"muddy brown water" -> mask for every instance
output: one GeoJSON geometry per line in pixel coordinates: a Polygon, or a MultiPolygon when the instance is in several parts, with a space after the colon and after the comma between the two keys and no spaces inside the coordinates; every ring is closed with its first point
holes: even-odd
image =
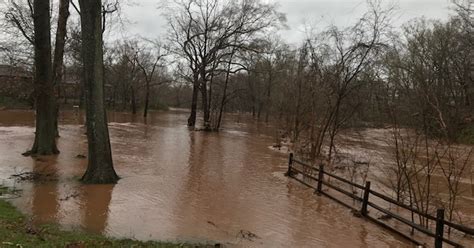
{"type": "Polygon", "coordinates": [[[191,131],[185,126],[187,113],[181,111],[153,112],[146,123],[140,118],[124,113],[110,113],[109,117],[111,138],[115,167],[122,179],[115,185],[83,185],[78,182],[86,167],[86,160],[76,156],[86,153],[87,147],[82,115],[72,112],[62,113],[58,145],[61,152],[58,156],[34,158],[20,156],[31,145],[34,137],[34,114],[29,111],[0,111],[0,182],[23,189],[22,197],[11,200],[14,205],[27,214],[37,223],[58,223],[66,229],[77,228],[114,237],[154,240],[205,242],[218,242],[230,247],[412,247],[405,240],[366,221],[353,216],[350,211],[327,198],[315,196],[311,190],[283,176],[287,168],[287,155],[270,149],[273,139],[271,128],[252,122],[244,122],[235,116],[220,134],[191,131]],[[9,176],[25,172],[35,172],[50,175],[40,182],[14,182],[9,176]]]}

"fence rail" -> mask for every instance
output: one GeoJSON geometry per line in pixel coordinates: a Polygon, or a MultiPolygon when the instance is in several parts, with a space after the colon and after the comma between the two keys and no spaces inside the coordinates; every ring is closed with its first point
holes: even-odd
{"type": "Polygon", "coordinates": [[[455,247],[463,247],[462,245],[454,241],[447,239],[444,235],[445,226],[452,228],[466,235],[474,235],[474,229],[469,227],[454,223],[444,219],[444,209],[438,209],[436,216],[424,213],[412,207],[371,189],[371,184],[368,180],[365,186],[358,184],[339,176],[324,170],[324,165],[320,164],[319,168],[310,165],[302,161],[295,159],[293,153],[289,154],[289,164],[288,169],[285,175],[292,178],[308,187],[314,189],[316,193],[323,195],[354,211],[359,212],[361,216],[384,228],[396,233],[415,244],[422,246],[423,244],[415,239],[411,236],[402,232],[391,226],[369,215],[368,207],[370,207],[424,234],[434,238],[434,248],[442,248],[444,243],[451,245],[455,247]],[[374,196],[384,201],[436,222],[436,229],[433,231],[383,207],[378,205],[373,202],[369,201],[370,196],[374,196]],[[352,199],[361,203],[361,208],[359,209],[322,190],[324,185],[352,199]],[[330,182],[329,180],[324,180],[325,176],[334,179],[344,184],[355,188],[363,192],[363,197],[358,196],[355,192],[351,192],[330,182]],[[308,178],[318,183],[315,186],[304,179],[308,178]],[[298,178],[296,174],[301,174],[303,179],[298,178]],[[294,165],[300,165],[301,169],[294,165]]]}

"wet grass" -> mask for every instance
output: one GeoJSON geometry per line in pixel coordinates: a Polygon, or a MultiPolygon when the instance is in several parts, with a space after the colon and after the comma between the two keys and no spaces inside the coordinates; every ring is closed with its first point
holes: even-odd
{"type": "MultiPolygon", "coordinates": [[[[60,229],[58,225],[49,224],[36,226],[32,225],[28,217],[21,213],[7,201],[0,199],[0,247],[66,247],[71,248],[94,247],[160,247],[164,248],[185,247],[214,247],[214,245],[186,244],[172,243],[152,241],[144,242],[127,239],[113,239],[100,235],[87,233],[79,231],[65,231],[60,229]]],[[[4,195],[9,193],[9,189],[0,185],[0,195],[4,195]]]]}

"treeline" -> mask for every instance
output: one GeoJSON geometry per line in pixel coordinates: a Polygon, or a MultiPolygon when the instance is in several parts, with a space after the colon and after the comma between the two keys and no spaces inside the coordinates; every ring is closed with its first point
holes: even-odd
{"type": "Polygon", "coordinates": [[[440,138],[449,143],[472,138],[474,110],[474,73],[472,4],[456,5],[457,13],[446,21],[419,19],[407,22],[400,31],[390,27],[391,9],[383,9],[380,4],[373,3],[370,10],[354,26],[344,29],[333,27],[308,38],[296,49],[279,41],[268,41],[261,48],[261,53],[245,56],[246,71],[231,78],[233,90],[240,93],[232,105],[232,109],[251,113],[255,118],[267,121],[273,119],[291,140],[297,143],[300,149],[312,158],[323,156],[330,160],[333,154],[335,138],[343,129],[370,125],[412,128],[429,137],[440,138]],[[323,145],[329,148],[323,153],[323,145]]]}
{"type": "MultiPolygon", "coordinates": [[[[334,166],[338,153],[338,138],[343,131],[366,126],[381,126],[390,131],[387,143],[393,159],[391,165],[381,169],[386,176],[379,181],[393,191],[398,201],[408,204],[422,214],[412,213],[411,219],[428,228],[430,222],[425,216],[434,206],[447,208],[448,221],[455,218],[466,172],[472,160],[473,148],[460,146],[458,142],[474,142],[474,5],[468,1],[453,2],[455,13],[446,21],[419,19],[408,22],[401,29],[391,28],[393,9],[382,6],[382,1],[368,1],[368,10],[353,26],[345,28],[331,26],[322,31],[309,33],[297,46],[288,44],[273,33],[285,26],[285,16],[277,10],[277,6],[253,0],[172,0],[164,7],[169,29],[166,37],[155,39],[134,38],[106,44],[102,37],[109,32],[117,32],[111,24],[120,23],[120,1],[60,0],[56,8],[51,9],[51,1],[9,0],[2,5],[3,17],[1,31],[7,39],[0,42],[0,58],[3,63],[32,72],[32,88],[23,82],[17,85],[23,99],[26,92],[31,95],[36,113],[35,139],[32,148],[23,155],[50,155],[59,153],[56,143],[58,132],[57,118],[61,103],[79,105],[85,109],[88,145],[88,168],[82,179],[86,183],[115,183],[119,178],[114,169],[105,109],[127,111],[147,117],[149,110],[173,106],[191,108],[187,126],[201,128],[206,131],[221,130],[226,112],[246,113],[259,121],[273,123],[279,131],[278,139],[286,139],[293,150],[314,164],[322,162],[335,171],[340,165],[334,166]],[[197,122],[198,111],[202,113],[202,124],[197,122]]],[[[352,179],[359,168],[355,161],[353,166],[346,166],[352,179]]],[[[367,179],[369,162],[367,164],[363,179],[367,179]]]]}
{"type": "MultiPolygon", "coordinates": [[[[164,40],[152,40],[138,37],[120,41],[104,42],[105,98],[107,108],[112,110],[136,112],[143,111],[144,116],[148,109],[166,109],[170,106],[175,107],[187,107],[190,100],[189,90],[181,80],[175,77],[171,59],[165,60],[169,53],[164,40]]],[[[51,1],[51,33],[55,34],[56,38],[51,40],[55,47],[63,47],[63,51],[54,51],[55,60],[64,59],[64,64],[54,62],[55,68],[55,77],[59,77],[56,87],[56,96],[60,105],[64,107],[77,105],[84,109],[85,99],[84,85],[82,81],[82,42],[80,20],[80,9],[77,1],[51,1]]],[[[34,25],[31,5],[34,2],[25,0],[10,0],[1,4],[1,13],[3,18],[0,24],[0,31],[3,35],[0,41],[0,63],[14,71],[25,71],[33,82],[34,75],[34,25]]],[[[102,1],[101,14],[103,19],[102,30],[104,36],[112,35],[122,27],[117,25],[120,21],[121,1],[102,1]]],[[[25,87],[25,84],[15,83],[15,78],[8,86],[22,93],[15,98],[34,107],[36,96],[32,87],[25,87]]],[[[12,97],[7,91],[4,96],[12,97]]],[[[6,76],[17,76],[14,74],[6,76]]]]}
{"type": "Polygon", "coordinates": [[[404,24],[401,30],[391,27],[394,10],[377,1],[368,1],[368,11],[352,27],[342,28],[332,26],[321,32],[311,34],[297,47],[287,44],[272,33],[284,24],[284,16],[275,11],[275,6],[267,5],[262,6],[250,1],[235,2],[217,1],[182,1],[172,6],[173,14],[168,17],[170,28],[170,51],[177,57],[180,76],[192,84],[193,98],[188,126],[195,126],[195,111],[200,100],[203,116],[203,127],[208,130],[218,130],[221,125],[223,110],[250,113],[258,120],[276,122],[286,136],[290,137],[300,150],[313,159],[323,156],[330,161],[334,153],[336,137],[342,129],[366,125],[386,125],[413,128],[430,137],[438,137],[450,142],[469,139],[472,135],[473,111],[473,65],[472,4],[468,2],[453,2],[453,8],[457,11],[446,21],[417,19],[404,24]],[[238,19],[251,17],[248,22],[238,19]]]}
{"type": "MultiPolygon", "coordinates": [[[[244,112],[261,121],[276,123],[283,136],[290,139],[297,151],[313,160],[322,158],[331,162],[334,156],[338,134],[346,128],[374,125],[413,129],[427,137],[439,138],[446,142],[472,141],[474,104],[473,61],[473,5],[467,1],[454,2],[455,13],[446,21],[418,19],[405,24],[401,30],[391,27],[393,9],[382,5],[381,1],[367,1],[368,10],[353,26],[345,28],[331,26],[320,32],[310,32],[298,46],[287,44],[274,33],[285,26],[285,17],[275,5],[249,0],[184,0],[168,2],[164,8],[169,28],[166,36],[151,40],[142,38],[123,40],[110,44],[102,42],[103,58],[104,107],[136,114],[140,112],[146,117],[150,108],[162,108],[166,106],[190,107],[191,111],[187,124],[192,127],[197,126],[197,113],[202,111],[202,129],[215,132],[221,128],[226,112],[244,112]]],[[[73,17],[83,16],[75,1],[60,1],[57,10],[41,24],[33,17],[32,1],[11,0],[4,3],[2,30],[9,38],[13,35],[24,38],[3,40],[1,44],[2,62],[26,68],[33,72],[35,81],[42,77],[52,79],[47,87],[55,90],[55,98],[64,102],[87,106],[87,86],[84,75],[84,29],[78,25],[79,18],[68,20],[70,7],[73,17]],[[55,51],[49,53],[52,58],[42,57],[45,61],[51,59],[53,64],[39,63],[38,42],[51,39],[41,35],[40,30],[55,29],[46,20],[56,22],[55,51]],[[51,71],[51,75],[41,75],[45,71],[51,71]]],[[[111,25],[119,22],[120,1],[102,1],[100,8],[100,30],[102,35],[116,31],[111,25]]],[[[37,89],[32,94],[38,108],[42,91],[37,89]]],[[[45,109],[57,108],[55,102],[45,109]]]]}

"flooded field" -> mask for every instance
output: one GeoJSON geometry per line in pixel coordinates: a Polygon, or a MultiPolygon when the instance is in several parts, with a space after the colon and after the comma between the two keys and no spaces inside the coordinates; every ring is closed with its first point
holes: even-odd
{"type": "Polygon", "coordinates": [[[251,122],[242,122],[226,126],[221,133],[208,133],[189,130],[186,126],[187,113],[178,111],[152,113],[146,123],[140,118],[124,113],[110,113],[109,119],[113,153],[116,170],[122,179],[115,185],[83,185],[78,182],[85,170],[87,160],[81,155],[88,155],[83,118],[79,113],[67,112],[62,114],[58,145],[61,152],[58,156],[34,158],[20,156],[31,146],[34,135],[34,117],[31,111],[0,111],[0,182],[23,189],[21,197],[12,200],[14,205],[40,223],[53,222],[61,224],[65,229],[78,228],[115,237],[122,237],[144,240],[190,241],[203,242],[210,241],[223,243],[226,247],[411,247],[409,243],[369,222],[355,217],[349,210],[326,198],[315,196],[311,190],[283,176],[287,168],[287,155],[268,148],[274,141],[272,130],[264,125],[251,122]],[[46,176],[43,180],[31,182],[15,182],[10,175],[36,171],[46,176]]]}

